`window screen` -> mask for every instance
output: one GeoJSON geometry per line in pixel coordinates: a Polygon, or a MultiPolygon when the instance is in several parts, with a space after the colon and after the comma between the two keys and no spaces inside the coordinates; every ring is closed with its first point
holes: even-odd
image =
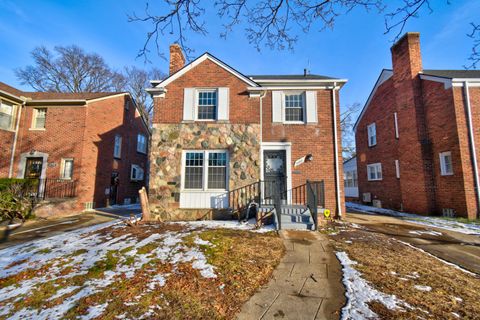
{"type": "Polygon", "coordinates": [[[223,153],[217,153],[211,152],[208,156],[208,189],[226,189],[226,166],[227,164],[226,153],[222,152],[223,153]]]}
{"type": "Polygon", "coordinates": [[[195,152],[186,152],[185,176],[185,189],[202,189],[203,181],[203,175],[204,155],[203,153],[195,152]]]}
{"type": "Polygon", "coordinates": [[[217,90],[212,90],[210,91],[199,91],[198,96],[198,119],[205,120],[216,120],[217,98],[217,90]]]}
{"type": "Polygon", "coordinates": [[[301,94],[291,94],[285,95],[285,121],[304,121],[304,95],[303,93],[301,94]]]}

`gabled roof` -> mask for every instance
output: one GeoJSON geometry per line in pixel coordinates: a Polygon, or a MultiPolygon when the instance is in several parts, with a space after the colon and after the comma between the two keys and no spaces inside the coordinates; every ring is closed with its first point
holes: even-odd
{"type": "Polygon", "coordinates": [[[19,97],[24,94],[23,93],[23,92],[13,87],[6,84],[7,83],[0,82],[0,90],[13,95],[19,97]]]}
{"type": "Polygon", "coordinates": [[[366,102],[353,128],[353,130],[355,133],[358,125],[358,124],[362,118],[370,103],[375,93],[379,86],[389,79],[393,74],[393,70],[389,69],[383,69],[378,78],[366,102]]]}
{"type": "Polygon", "coordinates": [[[439,77],[451,79],[479,79],[480,77],[480,70],[423,70],[422,74],[437,77],[439,77]]]}
{"type": "Polygon", "coordinates": [[[211,61],[232,74],[249,85],[252,86],[258,86],[258,84],[254,81],[214,56],[207,52],[206,52],[193,61],[186,65],[175,73],[171,75],[162,81],[154,80],[150,82],[156,87],[152,88],[148,88],[147,91],[152,92],[156,91],[155,89],[163,88],[183,75],[187,72],[201,63],[206,60],[210,60],[211,61]]]}

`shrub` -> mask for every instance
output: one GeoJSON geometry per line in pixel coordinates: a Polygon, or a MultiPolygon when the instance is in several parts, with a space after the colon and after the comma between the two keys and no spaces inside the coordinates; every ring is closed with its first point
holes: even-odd
{"type": "Polygon", "coordinates": [[[19,220],[24,221],[32,216],[32,211],[34,203],[33,199],[29,195],[32,190],[38,186],[38,180],[14,179],[0,179],[0,222],[7,221],[12,222],[15,220],[19,220]]]}

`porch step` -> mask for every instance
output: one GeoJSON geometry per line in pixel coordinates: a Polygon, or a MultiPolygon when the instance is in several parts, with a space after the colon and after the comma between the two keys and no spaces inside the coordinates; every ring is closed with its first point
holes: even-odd
{"type": "Polygon", "coordinates": [[[301,214],[286,214],[282,213],[280,217],[282,223],[289,223],[287,222],[296,223],[313,223],[313,221],[311,215],[310,216],[309,211],[306,211],[309,213],[301,214]]]}
{"type": "Polygon", "coordinates": [[[314,230],[314,228],[315,228],[313,223],[303,223],[293,222],[289,222],[287,223],[283,223],[281,224],[281,228],[285,230],[314,230]]]}
{"type": "Polygon", "coordinates": [[[314,230],[314,225],[313,220],[311,216],[310,210],[305,206],[299,205],[290,205],[282,207],[282,212],[280,216],[281,224],[281,229],[294,230],[314,230]]]}

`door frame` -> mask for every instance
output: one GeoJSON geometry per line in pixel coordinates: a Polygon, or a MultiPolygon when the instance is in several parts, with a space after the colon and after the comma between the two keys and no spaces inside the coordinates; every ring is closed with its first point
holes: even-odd
{"type": "Polygon", "coordinates": [[[42,169],[40,177],[40,179],[45,179],[46,177],[47,166],[48,154],[43,152],[33,151],[34,152],[22,153],[20,156],[20,160],[18,166],[17,174],[17,178],[24,178],[26,165],[27,158],[42,158],[43,160],[42,169]]]}
{"type": "MultiPolygon", "coordinates": [[[[286,170],[285,170],[287,177],[287,190],[292,190],[292,181],[291,158],[291,148],[292,142],[262,142],[260,150],[260,174],[261,180],[264,180],[264,151],[275,150],[285,150],[286,156],[286,170]]],[[[290,204],[291,198],[291,194],[287,192],[287,199],[290,204]]]]}

